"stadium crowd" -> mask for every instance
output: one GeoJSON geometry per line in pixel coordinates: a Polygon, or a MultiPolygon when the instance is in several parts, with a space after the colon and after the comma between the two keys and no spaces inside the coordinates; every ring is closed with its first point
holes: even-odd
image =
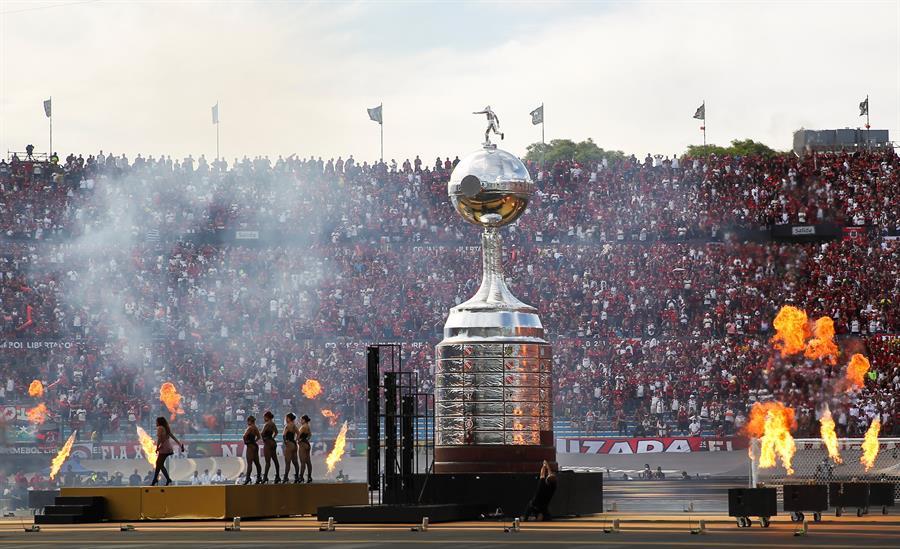
{"type": "MultiPolygon", "coordinates": [[[[33,378],[45,381],[50,419],[101,437],[160,414],[159,384],[171,380],[185,398],[175,429],[182,433],[236,429],[247,415],[268,408],[306,412],[328,407],[344,418],[364,417],[364,344],[375,341],[404,341],[406,362],[418,369],[423,388],[430,389],[434,345],[439,341],[448,308],[470,297],[480,283],[478,231],[455,215],[446,197],[446,182],[456,161],[361,164],[352,159],[249,158],[225,162],[102,154],[50,162],[16,158],[0,162],[0,346],[4,364],[0,403],[34,405],[26,390],[33,378]],[[325,389],[314,402],[302,396],[299,386],[312,377],[325,389]]],[[[538,307],[555,347],[555,414],[587,431],[639,435],[734,433],[743,424],[752,401],[777,397],[797,407],[801,434],[814,433],[818,405],[829,400],[841,434],[857,435],[877,413],[883,417],[883,432],[900,434],[900,307],[900,255],[895,241],[883,237],[900,233],[900,161],[892,151],[797,156],[621,159],[590,163],[559,162],[544,170],[530,164],[538,190],[524,216],[504,233],[507,273],[516,296],[538,307]],[[784,303],[833,318],[842,349],[865,352],[874,368],[863,390],[843,394],[835,390],[849,353],[837,364],[777,357],[769,341],[772,318],[784,303]],[[842,239],[808,242],[775,241],[758,236],[766,226],[824,222],[863,229],[842,239]]]]}

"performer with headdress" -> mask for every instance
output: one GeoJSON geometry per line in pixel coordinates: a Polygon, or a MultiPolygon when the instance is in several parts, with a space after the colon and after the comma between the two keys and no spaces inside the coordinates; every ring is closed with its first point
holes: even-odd
{"type": "Polygon", "coordinates": [[[288,483],[291,466],[293,463],[295,473],[294,482],[299,484],[301,480],[299,473],[298,454],[297,456],[298,447],[297,438],[298,440],[299,431],[295,422],[296,416],[292,413],[286,415],[286,421],[283,433],[283,449],[285,461],[285,471],[283,479],[283,483],[288,483]]]}
{"type": "Polygon", "coordinates": [[[274,416],[270,410],[264,413],[265,424],[261,432],[261,436],[263,441],[263,453],[265,461],[265,468],[263,476],[263,483],[268,483],[268,475],[271,463],[274,462],[275,472],[276,476],[274,481],[276,484],[280,482],[279,468],[279,464],[276,453],[277,447],[276,437],[278,432],[277,427],[274,422],[274,416]]]}
{"type": "Polygon", "coordinates": [[[245,485],[250,483],[252,468],[255,463],[257,473],[256,484],[262,484],[261,467],[259,457],[259,449],[258,442],[261,437],[260,432],[256,424],[256,418],[252,415],[247,418],[247,428],[243,436],[243,441],[245,445],[247,467],[246,472],[245,485]]]}
{"type": "Polygon", "coordinates": [[[310,443],[311,435],[310,420],[309,416],[304,414],[301,418],[301,425],[298,432],[298,453],[301,466],[300,471],[301,483],[305,469],[307,477],[306,483],[312,483],[311,473],[312,469],[311,454],[311,447],[310,443]]]}

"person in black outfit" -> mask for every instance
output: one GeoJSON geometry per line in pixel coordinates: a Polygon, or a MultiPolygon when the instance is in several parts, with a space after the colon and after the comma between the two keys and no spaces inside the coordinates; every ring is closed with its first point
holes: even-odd
{"type": "Polygon", "coordinates": [[[280,483],[279,462],[276,453],[277,443],[275,438],[278,432],[277,427],[274,422],[274,416],[271,411],[265,411],[264,416],[265,423],[261,432],[261,436],[263,441],[263,452],[265,460],[265,467],[262,484],[267,483],[270,464],[274,463],[275,473],[275,484],[280,483]]]}
{"type": "Polygon", "coordinates": [[[243,441],[245,446],[246,452],[247,469],[244,484],[249,484],[253,467],[255,463],[257,473],[256,480],[256,484],[262,484],[261,467],[259,457],[259,448],[258,443],[261,438],[260,432],[256,424],[256,418],[252,415],[247,418],[247,428],[243,436],[243,441]]]}
{"type": "Polygon", "coordinates": [[[301,483],[301,478],[299,472],[299,464],[297,454],[297,449],[298,429],[295,422],[296,416],[292,413],[287,413],[285,420],[285,426],[283,432],[283,447],[285,463],[285,470],[283,480],[285,484],[289,482],[289,477],[292,464],[293,465],[295,474],[294,483],[301,483]]]}
{"type": "Polygon", "coordinates": [[[548,508],[556,489],[557,483],[557,479],[555,474],[551,469],[547,461],[544,460],[540,473],[538,485],[535,494],[529,503],[523,517],[523,521],[528,521],[531,516],[546,521],[552,520],[548,508]]]}
{"type": "Polygon", "coordinates": [[[310,420],[309,416],[304,414],[301,418],[301,425],[298,431],[298,455],[300,463],[300,476],[302,480],[305,469],[307,478],[306,483],[312,483],[311,473],[312,469],[311,454],[311,447],[310,443],[311,433],[310,420]]]}

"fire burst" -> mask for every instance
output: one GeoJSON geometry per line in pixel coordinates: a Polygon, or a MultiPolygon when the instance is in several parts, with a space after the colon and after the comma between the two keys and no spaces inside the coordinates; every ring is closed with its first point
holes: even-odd
{"type": "Polygon", "coordinates": [[[164,382],[160,388],[160,399],[165,405],[171,414],[171,420],[175,419],[176,415],[185,413],[181,406],[182,396],[177,391],[173,383],[169,382],[164,382]]]}
{"type": "Polygon", "coordinates": [[[829,456],[835,464],[839,464],[843,462],[839,452],[837,436],[835,430],[835,424],[831,414],[830,409],[826,406],[820,421],[820,431],[821,437],[828,451],[829,456]]]}
{"type": "Polygon", "coordinates": [[[839,350],[834,340],[835,333],[833,320],[830,317],[824,316],[816,320],[814,330],[814,337],[808,341],[805,353],[806,358],[819,359],[823,359],[832,365],[837,364],[837,358],[839,350]]]}
{"type": "Polygon", "coordinates": [[[155,466],[157,457],[156,445],[154,440],[150,437],[146,431],[139,426],[136,427],[136,428],[142,450],[146,459],[151,466],[155,466]]]}
{"type": "Polygon", "coordinates": [[[852,388],[862,388],[864,385],[865,376],[870,368],[870,363],[866,357],[857,353],[852,356],[847,368],[845,378],[852,388]]]}
{"type": "Polygon", "coordinates": [[[50,480],[54,480],[62,466],[69,456],[76,437],[77,431],[74,431],[68,438],[64,445],[53,459],[52,459],[49,476],[50,480]]]}
{"type": "Polygon", "coordinates": [[[770,468],[775,466],[777,457],[781,457],[781,462],[789,476],[794,473],[791,463],[796,450],[796,446],[790,431],[797,426],[793,409],[779,402],[774,401],[764,403],[756,402],[751,409],[750,420],[745,429],[748,435],[760,439],[760,447],[759,468],[770,468]]]}
{"type": "Polygon", "coordinates": [[[328,474],[332,473],[336,465],[342,458],[345,451],[346,441],[346,436],[348,428],[348,423],[346,420],[342,426],[336,439],[332,450],[326,458],[327,472],[328,474]]]}
{"type": "Polygon", "coordinates": [[[321,414],[329,420],[330,425],[334,426],[337,425],[338,419],[338,415],[330,409],[325,408],[321,410],[321,414]]]}
{"type": "Polygon", "coordinates": [[[42,382],[39,380],[33,380],[29,386],[28,391],[29,396],[39,398],[44,395],[44,388],[42,382]]]}
{"type": "Polygon", "coordinates": [[[314,379],[309,379],[302,385],[302,392],[306,397],[310,399],[314,399],[318,397],[322,392],[322,387],[318,380],[314,379]]]}
{"type": "Polygon", "coordinates": [[[806,346],[806,340],[809,336],[808,318],[805,312],[793,306],[786,305],[780,309],[773,323],[776,333],[771,339],[775,349],[781,351],[781,356],[785,357],[803,352],[806,346]]]}
{"type": "Polygon", "coordinates": [[[39,425],[44,423],[47,418],[47,408],[44,403],[40,403],[34,407],[27,410],[26,413],[29,422],[35,425],[39,425]]]}
{"type": "Polygon", "coordinates": [[[860,458],[860,462],[864,467],[865,473],[872,469],[879,451],[879,435],[881,424],[879,418],[874,418],[871,423],[869,428],[866,433],[861,448],[863,453],[860,458]]]}

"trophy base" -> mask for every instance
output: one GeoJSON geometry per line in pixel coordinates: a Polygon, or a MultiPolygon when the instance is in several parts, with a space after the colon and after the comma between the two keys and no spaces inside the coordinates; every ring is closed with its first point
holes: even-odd
{"type": "Polygon", "coordinates": [[[435,389],[436,439],[434,469],[436,473],[538,472],[545,460],[556,469],[552,418],[552,347],[541,338],[481,338],[464,340],[456,337],[443,340],[436,348],[436,385],[435,389]]]}
{"type": "Polygon", "coordinates": [[[484,446],[467,446],[441,447],[435,448],[434,473],[536,473],[540,470],[544,461],[548,462],[552,470],[559,470],[556,461],[556,452],[554,446],[522,446],[518,445],[484,446]]]}

